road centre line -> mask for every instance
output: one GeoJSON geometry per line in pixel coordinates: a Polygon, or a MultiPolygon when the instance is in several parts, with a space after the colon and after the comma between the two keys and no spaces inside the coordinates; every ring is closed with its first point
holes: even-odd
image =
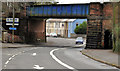
{"type": "Polygon", "coordinates": [[[10,62],[8,61],[4,64],[8,64],[10,62]]]}
{"type": "Polygon", "coordinates": [[[10,56],[9,60],[13,59],[11,58],[10,56]]]}
{"type": "Polygon", "coordinates": [[[31,50],[22,51],[18,53],[11,56],[5,63],[4,67],[6,68],[7,64],[13,59],[14,59],[14,57],[22,53],[32,50],[35,50],[33,49],[29,49],[31,50]]]}
{"type": "Polygon", "coordinates": [[[38,54],[34,53],[31,55],[35,56],[38,54]]]}

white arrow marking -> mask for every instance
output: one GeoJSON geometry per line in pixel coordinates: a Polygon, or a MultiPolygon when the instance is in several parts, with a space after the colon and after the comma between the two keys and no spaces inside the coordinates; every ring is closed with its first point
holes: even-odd
{"type": "Polygon", "coordinates": [[[36,56],[36,53],[31,54],[34,56],[36,56]]]}
{"type": "Polygon", "coordinates": [[[34,65],[34,67],[32,68],[36,69],[40,69],[40,70],[45,68],[43,67],[38,66],[40,65],[34,65]]]}

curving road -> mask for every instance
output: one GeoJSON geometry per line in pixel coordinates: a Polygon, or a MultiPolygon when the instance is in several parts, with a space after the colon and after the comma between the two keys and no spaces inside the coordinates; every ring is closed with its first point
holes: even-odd
{"type": "MultiPolygon", "coordinates": [[[[117,68],[101,63],[93,60],[81,54],[80,51],[84,48],[78,48],[66,47],[60,46],[62,47],[32,47],[16,48],[4,48],[3,51],[3,61],[2,59],[3,65],[3,69],[35,69],[39,70],[52,69],[61,69],[59,70],[64,69],[69,69],[77,71],[78,69],[117,69],[117,68]]],[[[105,71],[107,70],[105,70],[103,70],[105,71]]],[[[111,70],[108,70],[109,71],[111,70]]]]}

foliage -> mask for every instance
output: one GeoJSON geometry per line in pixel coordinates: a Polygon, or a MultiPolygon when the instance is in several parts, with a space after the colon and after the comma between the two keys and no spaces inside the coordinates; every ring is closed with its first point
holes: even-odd
{"type": "Polygon", "coordinates": [[[59,3],[54,0],[52,0],[48,2],[35,2],[34,5],[47,5],[55,4],[59,3]]]}
{"type": "Polygon", "coordinates": [[[87,22],[85,20],[83,23],[78,26],[77,25],[74,31],[76,34],[86,34],[87,26],[87,22]]]}
{"type": "Polygon", "coordinates": [[[110,0],[110,2],[119,2],[120,0],[110,0]]]}
{"type": "Polygon", "coordinates": [[[14,8],[15,12],[20,13],[21,10],[22,12],[25,8],[25,6],[28,6],[32,4],[33,3],[27,2],[2,2],[2,13],[6,15],[7,17],[12,15],[13,11],[13,6],[14,4],[14,8]]]}
{"type": "Polygon", "coordinates": [[[2,2],[2,10],[3,14],[7,15],[7,16],[12,14],[13,10],[13,3],[14,5],[15,12],[19,12],[23,10],[25,7],[26,6],[40,5],[45,5],[56,4],[58,3],[54,0],[49,1],[51,2],[44,2],[46,1],[42,2],[39,2],[40,1],[38,0],[38,2],[37,1],[35,2],[2,2]]]}
{"type": "Polygon", "coordinates": [[[115,24],[113,31],[113,38],[114,36],[113,41],[113,51],[116,52],[120,52],[120,43],[119,45],[120,41],[120,27],[118,27],[118,24],[115,24]]]}
{"type": "MultiPolygon", "coordinates": [[[[116,8],[118,5],[114,3],[113,6],[113,27],[112,31],[114,32],[112,32],[113,38],[113,52],[115,52],[120,53],[120,22],[116,23],[116,8]]],[[[120,6],[120,5],[119,4],[119,6],[120,6]]]]}

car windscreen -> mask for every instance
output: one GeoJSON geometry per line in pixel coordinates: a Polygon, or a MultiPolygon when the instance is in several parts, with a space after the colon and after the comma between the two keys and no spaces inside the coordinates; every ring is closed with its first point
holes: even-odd
{"type": "Polygon", "coordinates": [[[77,40],[83,40],[82,37],[78,37],[77,40]]]}

